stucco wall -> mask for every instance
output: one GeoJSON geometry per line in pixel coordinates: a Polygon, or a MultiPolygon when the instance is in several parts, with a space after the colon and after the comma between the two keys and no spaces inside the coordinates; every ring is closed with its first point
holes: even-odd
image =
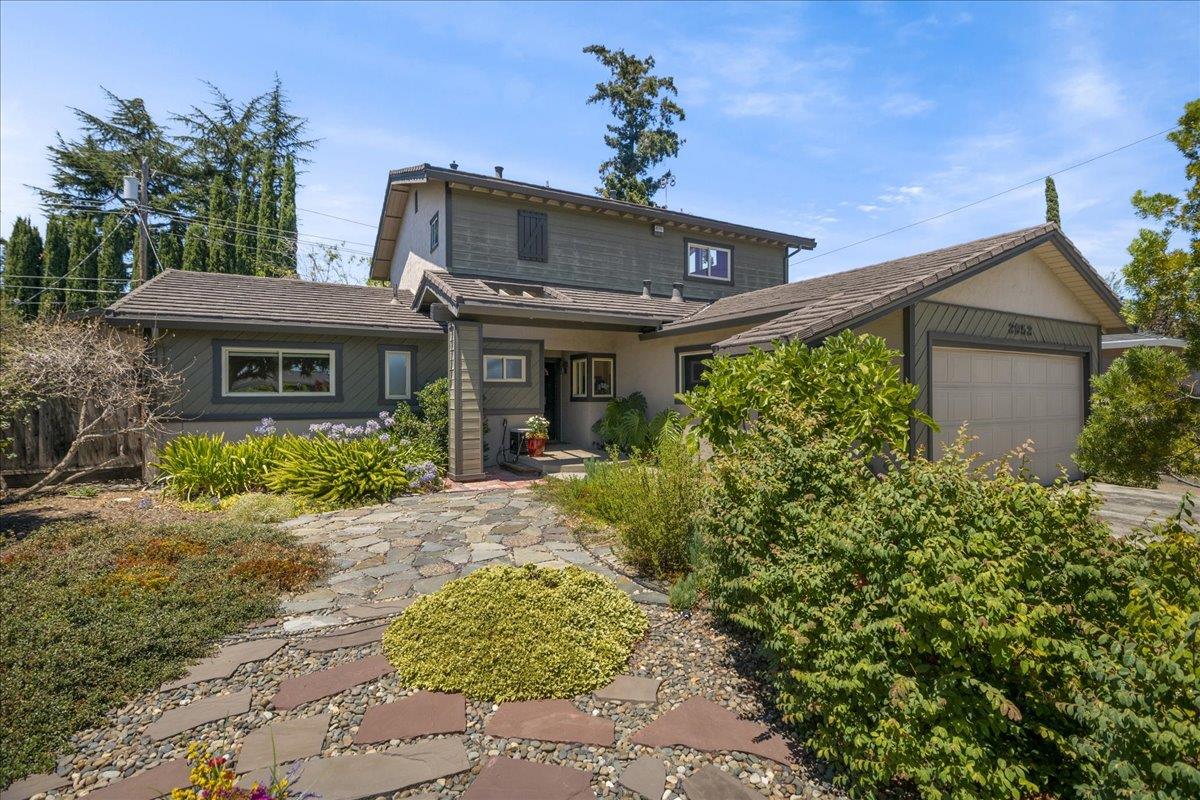
{"type": "Polygon", "coordinates": [[[445,185],[440,181],[414,187],[409,194],[403,214],[399,238],[396,244],[390,271],[391,282],[400,289],[414,292],[426,270],[445,270],[448,246],[447,225],[447,215],[445,207],[445,185]],[[435,213],[439,215],[440,243],[436,250],[430,251],[430,221],[435,213]]]}
{"type": "Polygon", "coordinates": [[[1088,310],[1073,292],[1059,280],[1046,264],[1034,253],[1026,252],[933,295],[929,299],[933,301],[1097,325],[1099,319],[1088,310]]]}

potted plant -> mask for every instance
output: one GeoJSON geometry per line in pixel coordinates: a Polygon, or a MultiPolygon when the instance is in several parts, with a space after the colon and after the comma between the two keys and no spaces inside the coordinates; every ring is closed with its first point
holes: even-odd
{"type": "Polygon", "coordinates": [[[527,429],[526,440],[527,451],[530,456],[542,456],[548,438],[549,420],[542,415],[536,415],[529,418],[526,422],[527,429]]]}

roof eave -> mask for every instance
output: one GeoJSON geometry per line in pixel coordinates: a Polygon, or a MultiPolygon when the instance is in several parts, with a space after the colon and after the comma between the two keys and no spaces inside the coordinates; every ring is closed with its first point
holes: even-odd
{"type": "Polygon", "coordinates": [[[132,326],[190,330],[266,330],[282,333],[315,333],[360,336],[392,336],[439,337],[445,333],[435,324],[431,326],[368,326],[332,325],[325,323],[306,323],[213,316],[161,315],[151,314],[122,314],[109,311],[103,316],[106,323],[121,326],[132,326]]]}

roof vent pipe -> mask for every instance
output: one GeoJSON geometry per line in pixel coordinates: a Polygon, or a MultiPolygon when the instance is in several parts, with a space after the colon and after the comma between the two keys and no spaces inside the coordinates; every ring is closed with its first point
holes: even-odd
{"type": "Polygon", "coordinates": [[[457,162],[452,160],[449,165],[450,169],[453,170],[458,170],[459,166],[457,162]]]}
{"type": "Polygon", "coordinates": [[[643,280],[642,298],[651,299],[651,280],[643,280]]]}
{"type": "Polygon", "coordinates": [[[682,293],[683,287],[683,283],[672,283],[672,292],[671,301],[682,303],[683,301],[682,293]]]}
{"type": "Polygon", "coordinates": [[[494,167],[495,173],[496,178],[503,178],[503,172],[505,167],[498,165],[494,167]]]}

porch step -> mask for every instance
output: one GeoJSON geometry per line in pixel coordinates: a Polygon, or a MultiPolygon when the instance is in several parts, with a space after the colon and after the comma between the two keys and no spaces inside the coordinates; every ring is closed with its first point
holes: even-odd
{"type": "Polygon", "coordinates": [[[583,474],[586,470],[585,463],[590,460],[604,459],[608,456],[602,451],[578,447],[551,445],[546,448],[542,455],[536,456],[523,455],[517,458],[515,464],[503,466],[522,473],[526,470],[531,470],[540,475],[567,474],[583,474]]]}

